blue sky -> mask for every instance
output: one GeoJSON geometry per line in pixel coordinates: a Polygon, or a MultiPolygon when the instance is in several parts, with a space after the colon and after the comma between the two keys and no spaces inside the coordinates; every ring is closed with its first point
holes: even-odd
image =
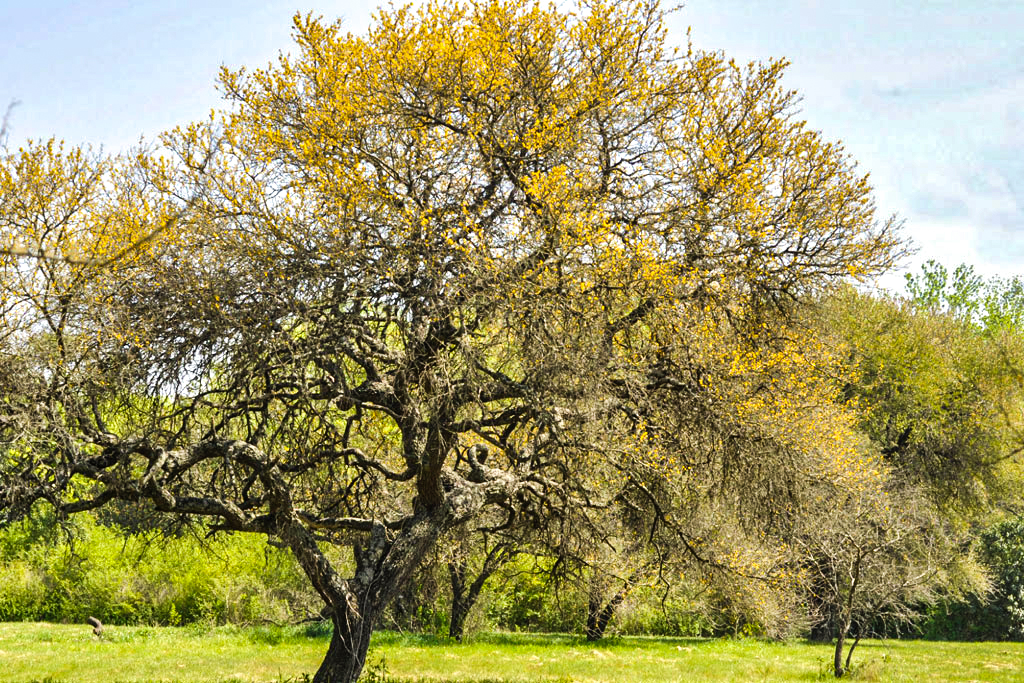
{"type": "MultiPolygon", "coordinates": [[[[791,62],[785,83],[803,95],[803,116],[829,139],[839,139],[872,177],[880,213],[900,216],[918,252],[908,266],[932,257],[950,266],[966,261],[988,275],[1024,274],[1024,0],[691,0],[669,20],[677,41],[684,42],[687,26],[697,47],[723,50],[740,61],[786,56],[791,62]]],[[[290,46],[290,18],[298,10],[342,18],[349,29],[361,33],[371,20],[369,7],[352,1],[260,2],[256,0],[102,0],[75,2],[0,0],[0,104],[19,99],[12,117],[11,142],[53,135],[74,143],[89,142],[116,151],[177,124],[202,117],[219,104],[215,78],[221,64],[260,66],[290,46]]],[[[899,286],[899,276],[890,276],[885,284],[899,286]]]]}

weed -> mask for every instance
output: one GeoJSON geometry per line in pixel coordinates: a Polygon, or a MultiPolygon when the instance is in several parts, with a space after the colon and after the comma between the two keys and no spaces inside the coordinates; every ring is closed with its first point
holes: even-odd
{"type": "Polygon", "coordinates": [[[385,657],[382,655],[379,660],[366,666],[359,680],[366,683],[397,683],[388,673],[385,657]]]}

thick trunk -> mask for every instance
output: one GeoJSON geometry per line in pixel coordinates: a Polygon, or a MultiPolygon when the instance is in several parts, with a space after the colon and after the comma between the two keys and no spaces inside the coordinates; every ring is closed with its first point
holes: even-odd
{"type": "Polygon", "coordinates": [[[465,622],[470,606],[467,602],[468,594],[465,583],[465,576],[467,568],[465,560],[459,559],[448,562],[448,566],[452,596],[452,602],[449,629],[449,637],[461,642],[463,634],[465,622]]]}
{"type": "Polygon", "coordinates": [[[588,610],[586,626],[586,637],[588,641],[595,641],[600,639],[603,635],[603,630],[598,630],[598,616],[601,610],[601,602],[598,596],[592,593],[589,598],[588,603],[588,610]]]}
{"type": "Polygon", "coordinates": [[[461,642],[464,634],[465,622],[471,607],[472,606],[463,601],[453,601],[450,618],[449,633],[449,637],[461,642]]]}
{"type": "Polygon", "coordinates": [[[351,683],[357,680],[364,667],[371,634],[377,617],[407,581],[430,547],[435,543],[443,524],[443,518],[423,517],[409,524],[396,539],[390,540],[383,525],[375,524],[368,538],[353,547],[356,564],[355,576],[346,580],[338,576],[307,530],[295,525],[287,529],[289,542],[297,559],[328,606],[334,629],[328,652],[314,678],[314,683],[351,683]]]}
{"type": "MultiPolygon", "coordinates": [[[[363,669],[371,634],[377,618],[408,581],[427,553],[436,545],[441,534],[471,517],[487,502],[487,495],[496,496],[516,482],[498,479],[498,492],[473,485],[456,486],[459,482],[453,480],[444,505],[431,508],[418,504],[414,515],[404,521],[400,528],[387,529],[381,522],[367,521],[369,535],[352,545],[356,568],[354,576],[345,580],[339,576],[319,547],[315,537],[294,514],[278,523],[277,533],[288,545],[318,593],[332,610],[334,630],[328,652],[313,680],[317,683],[350,683],[356,681],[363,669]]],[[[284,492],[277,503],[284,509],[292,509],[291,501],[284,492]]],[[[481,478],[488,473],[481,470],[481,478]]]]}
{"type": "Polygon", "coordinates": [[[346,614],[342,615],[335,614],[333,619],[334,629],[328,651],[313,679],[313,683],[354,683],[359,677],[364,667],[375,615],[364,610],[361,615],[356,616],[345,610],[346,614]]]}

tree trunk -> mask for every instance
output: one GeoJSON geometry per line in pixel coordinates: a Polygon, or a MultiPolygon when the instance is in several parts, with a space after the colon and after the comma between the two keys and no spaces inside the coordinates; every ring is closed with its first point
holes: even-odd
{"type": "Polygon", "coordinates": [[[468,565],[464,559],[455,560],[448,565],[453,597],[449,632],[449,636],[461,642],[464,632],[466,618],[478,599],[483,587],[491,575],[511,558],[515,553],[509,544],[498,544],[489,550],[485,558],[480,572],[468,588],[465,583],[468,565]]]}
{"type": "Polygon", "coordinates": [[[478,599],[483,587],[491,575],[512,558],[516,553],[510,542],[498,542],[487,551],[480,572],[470,585],[466,585],[467,573],[469,566],[464,554],[448,563],[452,594],[452,605],[449,632],[449,637],[461,642],[464,632],[466,618],[478,599]]]}
{"type": "Polygon", "coordinates": [[[843,652],[845,636],[843,630],[840,630],[837,637],[834,654],[834,674],[836,678],[842,677],[844,673],[843,660],[842,656],[843,652]]]}
{"type": "Polygon", "coordinates": [[[464,601],[457,601],[453,600],[450,619],[449,630],[449,637],[454,639],[458,642],[461,642],[464,634],[465,622],[472,605],[464,601]]]}
{"type": "Polygon", "coordinates": [[[645,565],[635,569],[624,581],[621,587],[603,607],[601,603],[601,581],[596,581],[592,584],[588,607],[588,613],[586,631],[587,640],[593,642],[602,638],[610,621],[617,609],[624,601],[631,590],[650,567],[645,565]]]}
{"type": "Polygon", "coordinates": [[[452,600],[449,629],[449,637],[461,642],[464,630],[465,620],[471,606],[468,602],[468,595],[465,583],[465,576],[467,568],[465,559],[459,559],[448,562],[448,566],[452,596],[452,600]]]}
{"type": "MultiPolygon", "coordinates": [[[[840,678],[846,673],[846,669],[843,664],[843,651],[846,637],[848,633],[851,621],[849,615],[844,615],[837,632],[836,644],[834,654],[834,674],[836,678],[840,678]]],[[[849,658],[846,663],[848,668],[849,662],[849,658]]]]}
{"type": "Polygon", "coordinates": [[[352,579],[341,579],[317,545],[314,537],[300,525],[294,523],[284,530],[291,549],[315,588],[329,606],[334,629],[327,654],[313,679],[314,683],[354,683],[363,670],[371,634],[377,618],[406,582],[440,534],[444,519],[424,516],[411,522],[394,540],[389,539],[383,524],[374,524],[368,538],[352,546],[357,568],[352,579]]]}
{"type": "Polygon", "coordinates": [[[858,626],[857,630],[857,634],[853,643],[850,647],[846,656],[845,669],[848,671],[850,667],[852,656],[853,653],[860,641],[863,630],[861,626],[858,626]]]}
{"type": "Polygon", "coordinates": [[[600,639],[603,635],[603,629],[598,628],[598,620],[602,607],[600,599],[596,592],[591,593],[588,600],[588,610],[586,626],[586,637],[587,641],[595,641],[600,639]]]}
{"type": "Polygon", "coordinates": [[[586,639],[592,642],[602,639],[607,627],[618,606],[625,600],[628,585],[616,593],[609,602],[602,607],[599,595],[592,594],[588,604],[588,614],[586,630],[586,639]]]}
{"type": "MultiPolygon", "coordinates": [[[[866,555],[860,553],[855,560],[852,568],[850,585],[845,604],[840,616],[836,647],[834,657],[834,672],[837,679],[845,674],[850,662],[849,656],[844,669],[842,656],[845,639],[853,622],[855,600],[860,582],[861,563],[866,555]]],[[[854,645],[854,648],[859,640],[859,636],[854,645]]]]}
{"type": "Polygon", "coordinates": [[[313,683],[354,683],[359,677],[364,667],[375,615],[364,610],[361,615],[355,616],[348,610],[343,610],[344,614],[335,613],[332,619],[334,628],[329,648],[325,657],[313,679],[313,683]]]}

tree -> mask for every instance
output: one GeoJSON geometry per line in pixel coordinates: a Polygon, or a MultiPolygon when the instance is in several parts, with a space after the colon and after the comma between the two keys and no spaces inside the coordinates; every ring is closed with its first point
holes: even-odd
{"type": "Polygon", "coordinates": [[[821,493],[821,505],[808,507],[810,521],[797,537],[807,561],[808,593],[816,623],[813,633],[836,639],[834,670],[838,677],[848,668],[859,637],[874,623],[911,621],[926,604],[972,592],[985,592],[987,583],[970,553],[969,527],[983,517],[1008,486],[1008,467],[1020,449],[1020,387],[1007,361],[1019,357],[1019,343],[1006,325],[1010,318],[989,301],[1010,302],[1012,297],[992,297],[995,290],[962,265],[954,271],[951,283],[945,269],[931,262],[920,276],[907,278],[913,300],[871,296],[849,288],[835,294],[823,305],[822,336],[836,335],[830,346],[848,349],[848,363],[843,373],[844,397],[859,406],[860,428],[870,441],[864,449],[878,452],[881,483],[842,494],[821,493]],[[857,636],[843,663],[843,647],[852,627],[857,636]]]}
{"type": "Polygon", "coordinates": [[[0,121],[0,144],[6,144],[6,140],[9,132],[10,116],[13,109],[18,103],[17,101],[13,101],[8,104],[3,117],[0,121]]]}
{"type": "MultiPolygon", "coordinates": [[[[608,483],[654,465],[724,494],[770,500],[795,467],[834,471],[808,443],[821,430],[800,412],[811,381],[789,386],[785,366],[811,373],[788,322],[802,302],[845,277],[871,277],[898,256],[894,222],[876,223],[868,184],[844,153],[795,120],[796,95],[780,88],[783,62],[737,66],[717,53],[670,49],[657,3],[592,2],[575,14],[522,2],[462,4],[442,1],[380,13],[367,36],[355,37],[317,19],[296,18],[297,52],[262,70],[223,72],[222,87],[232,108],[219,117],[166,134],[163,149],[113,161],[39,145],[3,158],[1,229],[6,243],[32,245],[31,255],[8,249],[3,265],[2,468],[0,505],[9,520],[44,499],[68,514],[119,500],[148,502],[160,511],[210,519],[214,531],[265,533],[290,549],[333,615],[334,636],[314,681],[353,681],[362,669],[371,631],[379,613],[444,534],[483,514],[584,528],[590,511],[608,506],[608,483]],[[349,545],[356,570],[343,577],[321,548],[322,542],[349,545]],[[718,405],[731,405],[728,419],[716,417],[718,405]]],[[[673,517],[652,497],[646,504],[668,525],[673,517]]]]}
{"type": "Polygon", "coordinates": [[[954,594],[970,588],[962,578],[974,572],[968,558],[958,551],[956,535],[950,533],[927,498],[918,491],[875,485],[850,493],[823,492],[820,506],[813,508],[805,521],[805,528],[795,536],[808,565],[805,570],[812,603],[820,610],[810,616],[817,622],[826,624],[835,640],[833,671],[836,677],[842,677],[849,669],[854,650],[867,629],[879,621],[907,622],[917,615],[916,605],[935,601],[942,594],[954,594]],[[855,641],[845,650],[851,628],[855,628],[855,641]]]}
{"type": "Polygon", "coordinates": [[[1019,640],[1024,639],[1024,519],[1018,518],[1005,520],[986,530],[981,536],[981,559],[992,572],[996,583],[993,602],[989,607],[989,619],[984,620],[982,628],[993,629],[986,635],[1019,640]]]}
{"type": "Polygon", "coordinates": [[[474,546],[468,538],[461,538],[446,563],[452,596],[452,600],[449,625],[449,637],[461,642],[464,634],[467,617],[477,601],[484,586],[494,573],[515,557],[520,550],[519,544],[512,538],[500,536],[496,539],[489,538],[487,532],[478,532],[480,549],[476,554],[482,555],[478,568],[473,567],[474,546]]]}
{"type": "MultiPolygon", "coordinates": [[[[1019,335],[998,325],[984,327],[979,324],[983,307],[981,287],[960,287],[948,296],[948,308],[940,308],[942,286],[915,289],[917,299],[910,301],[861,294],[850,289],[835,296],[824,306],[822,335],[834,334],[832,345],[848,349],[845,396],[862,406],[860,426],[903,482],[922,486],[947,513],[968,519],[987,506],[1005,485],[1006,470],[1020,450],[1022,426],[1020,419],[1021,387],[1011,366],[1021,357],[1019,335]]],[[[957,268],[957,282],[972,282],[967,268],[957,268]]],[[[945,273],[934,268],[925,273],[945,273]]],[[[945,283],[944,275],[932,279],[945,283]]]]}

